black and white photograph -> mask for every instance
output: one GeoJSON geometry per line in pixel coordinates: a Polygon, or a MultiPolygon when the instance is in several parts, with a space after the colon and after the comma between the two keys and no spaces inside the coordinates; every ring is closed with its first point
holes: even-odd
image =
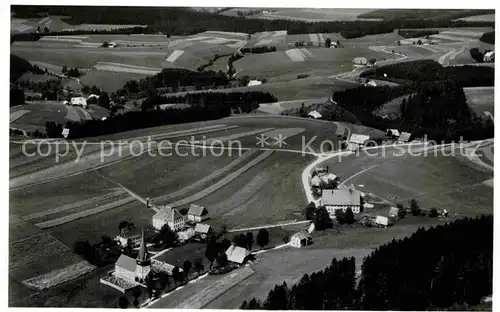
{"type": "Polygon", "coordinates": [[[9,207],[4,240],[7,266],[4,279],[5,305],[11,308],[173,309],[427,311],[493,311],[494,231],[494,162],[495,10],[494,3],[456,7],[449,0],[440,7],[400,8],[398,1],[387,7],[365,1],[361,6],[335,8],[336,2],[287,7],[285,2],[236,2],[230,7],[211,1],[209,5],[137,2],[79,4],[34,2],[3,6],[10,27],[9,66],[9,153],[4,206],[9,207]]]}

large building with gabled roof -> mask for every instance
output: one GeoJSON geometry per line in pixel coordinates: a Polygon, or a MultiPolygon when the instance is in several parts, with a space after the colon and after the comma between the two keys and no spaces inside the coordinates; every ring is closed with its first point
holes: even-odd
{"type": "Polygon", "coordinates": [[[185,228],[185,220],[183,215],[177,210],[168,205],[159,210],[153,217],[153,227],[159,231],[166,223],[173,231],[179,231],[185,228]]]}
{"type": "Polygon", "coordinates": [[[193,204],[191,204],[189,209],[187,215],[188,220],[194,222],[201,222],[207,219],[208,219],[208,211],[204,206],[193,204]]]}

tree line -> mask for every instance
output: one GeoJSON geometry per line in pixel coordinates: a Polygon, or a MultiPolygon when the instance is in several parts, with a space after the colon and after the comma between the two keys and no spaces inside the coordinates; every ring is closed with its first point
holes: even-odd
{"type": "Polygon", "coordinates": [[[443,310],[458,305],[477,305],[483,297],[492,294],[493,246],[493,217],[489,215],[475,218],[465,218],[427,229],[419,228],[412,236],[398,240],[394,240],[375,249],[362,263],[360,276],[356,275],[355,258],[333,259],[329,266],[323,270],[310,274],[305,274],[298,283],[290,287],[285,283],[276,286],[270,290],[266,299],[262,302],[256,298],[243,302],[239,309],[292,310],[299,309],[318,310],[443,310]]]}
{"type": "Polygon", "coordinates": [[[495,44],[495,31],[491,31],[493,32],[487,32],[482,35],[479,40],[486,43],[491,44],[495,44]]]}
{"type": "Polygon", "coordinates": [[[374,68],[367,70],[360,74],[360,77],[392,81],[398,83],[416,83],[429,82],[452,81],[463,87],[494,86],[494,69],[490,67],[476,66],[469,65],[444,67],[436,61],[430,60],[418,60],[387,65],[374,68]]]}
{"type": "Polygon", "coordinates": [[[410,30],[406,29],[399,29],[397,34],[405,38],[412,38],[425,37],[427,36],[439,34],[439,31],[437,30],[414,29],[410,30]]]}
{"type": "Polygon", "coordinates": [[[258,47],[244,48],[243,48],[239,50],[243,53],[259,54],[273,52],[277,51],[275,46],[256,46],[258,47]]]}
{"type": "Polygon", "coordinates": [[[234,110],[238,110],[244,113],[249,113],[253,110],[258,108],[260,103],[266,103],[277,102],[277,98],[268,92],[254,91],[250,91],[246,92],[207,92],[187,93],[183,95],[169,95],[167,94],[144,100],[148,102],[148,106],[152,107],[160,104],[177,103],[183,103],[197,106],[206,107],[220,106],[226,109],[234,110]]]}
{"type": "Polygon", "coordinates": [[[392,32],[394,29],[462,27],[494,27],[494,22],[480,22],[452,21],[448,19],[426,19],[422,17],[418,19],[403,19],[376,21],[364,21],[360,20],[348,21],[309,22],[303,21],[280,19],[275,20],[259,19],[247,19],[243,17],[226,16],[181,8],[149,7],[91,7],[73,6],[69,7],[57,6],[12,6],[12,11],[18,16],[35,16],[39,12],[46,12],[51,15],[58,15],[69,16],[64,22],[71,24],[79,24],[83,23],[98,24],[106,23],[111,24],[145,24],[153,32],[160,32],[176,35],[189,35],[209,30],[253,33],[265,31],[273,31],[287,29],[289,34],[320,33],[340,33],[345,38],[353,38],[368,35],[392,32]]]}
{"type": "Polygon", "coordinates": [[[40,75],[45,73],[45,71],[35,65],[33,65],[26,60],[22,58],[12,54],[10,56],[10,83],[14,82],[21,77],[24,73],[29,72],[33,73],[34,74],[40,74],[40,75]]]}
{"type": "MultiPolygon", "coordinates": [[[[80,138],[97,136],[111,134],[115,133],[165,125],[218,119],[229,116],[230,112],[228,108],[218,105],[203,107],[199,106],[182,109],[170,109],[151,111],[131,111],[110,117],[104,120],[91,120],[79,122],[74,122],[68,121],[65,127],[70,130],[68,138],[80,138]]],[[[55,137],[61,137],[60,133],[55,137]]]]}

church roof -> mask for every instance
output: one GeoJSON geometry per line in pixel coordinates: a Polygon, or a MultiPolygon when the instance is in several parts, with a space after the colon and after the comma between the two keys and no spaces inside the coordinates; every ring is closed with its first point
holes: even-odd
{"type": "Polygon", "coordinates": [[[121,268],[128,271],[135,272],[136,268],[136,261],[132,258],[122,253],[115,264],[116,267],[120,267],[121,268]]]}

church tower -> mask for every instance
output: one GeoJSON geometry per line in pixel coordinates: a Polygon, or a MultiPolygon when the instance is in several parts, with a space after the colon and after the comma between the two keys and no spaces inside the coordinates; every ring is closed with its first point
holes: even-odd
{"type": "Polygon", "coordinates": [[[148,274],[150,273],[151,269],[151,260],[148,253],[145,241],[144,232],[142,229],[142,233],[139,253],[137,258],[136,261],[136,279],[137,279],[141,282],[143,282],[148,274]]]}

